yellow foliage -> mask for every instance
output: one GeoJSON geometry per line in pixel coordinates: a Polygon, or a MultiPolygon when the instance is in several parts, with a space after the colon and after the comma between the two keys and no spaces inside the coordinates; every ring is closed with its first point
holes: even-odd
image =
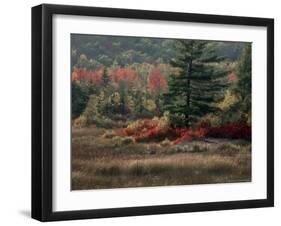
{"type": "Polygon", "coordinates": [[[158,126],[157,125],[158,129],[166,129],[170,127],[170,116],[168,111],[164,112],[164,115],[159,119],[158,126]]]}
{"type": "Polygon", "coordinates": [[[127,127],[128,128],[135,129],[139,128],[142,124],[142,121],[140,120],[135,120],[137,121],[130,122],[127,127]]]}
{"type": "Polygon", "coordinates": [[[218,106],[221,110],[226,111],[230,109],[230,107],[237,103],[239,101],[236,95],[232,94],[228,89],[225,94],[224,100],[218,104],[218,106]]]}
{"type": "Polygon", "coordinates": [[[166,138],[166,139],[161,142],[161,146],[169,146],[171,144],[170,140],[166,138]]]}
{"type": "Polygon", "coordinates": [[[80,129],[86,126],[87,120],[85,116],[82,115],[80,116],[76,119],[74,121],[73,126],[74,128],[78,128],[80,129]]]}
{"type": "Polygon", "coordinates": [[[87,61],[88,60],[86,55],[85,54],[81,54],[80,56],[80,60],[83,61],[87,61]]]}
{"type": "Polygon", "coordinates": [[[95,95],[91,95],[86,107],[85,112],[84,110],[83,116],[84,114],[86,118],[93,116],[91,115],[96,115],[100,114],[98,112],[98,106],[99,98],[95,95]]]}
{"type": "Polygon", "coordinates": [[[120,94],[117,92],[116,92],[112,94],[109,99],[110,99],[110,103],[114,104],[115,105],[119,105],[121,100],[120,94]]]}
{"type": "Polygon", "coordinates": [[[126,106],[129,111],[129,112],[133,112],[135,107],[135,104],[133,99],[132,96],[127,96],[126,101],[126,106]]]}
{"type": "Polygon", "coordinates": [[[146,100],[143,100],[143,107],[147,110],[151,112],[155,111],[156,107],[156,105],[154,101],[150,99],[146,100]]]}

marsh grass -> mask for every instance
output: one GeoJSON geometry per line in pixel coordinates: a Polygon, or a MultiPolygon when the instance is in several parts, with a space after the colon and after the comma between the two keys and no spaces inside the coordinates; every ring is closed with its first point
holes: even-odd
{"type": "Polygon", "coordinates": [[[194,184],[225,183],[247,181],[251,181],[251,148],[250,144],[246,144],[210,143],[194,142],[189,144],[172,146],[167,144],[163,145],[155,143],[134,143],[129,137],[122,140],[111,138],[107,138],[103,135],[105,131],[92,127],[93,133],[89,132],[88,128],[83,135],[83,130],[73,131],[72,148],[72,190],[78,190],[87,189],[132,187],[147,186],[185,185],[194,184]]]}

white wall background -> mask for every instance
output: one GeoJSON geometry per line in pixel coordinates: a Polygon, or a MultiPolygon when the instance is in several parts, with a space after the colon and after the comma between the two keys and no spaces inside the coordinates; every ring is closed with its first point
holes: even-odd
{"type": "MultiPolygon", "coordinates": [[[[0,224],[5,226],[14,225],[38,225],[39,223],[29,217],[30,213],[31,165],[31,74],[31,7],[44,2],[35,0],[21,1],[1,1],[0,24],[1,22],[0,46],[0,151],[0,224]]],[[[281,146],[281,139],[277,139],[281,134],[281,108],[278,101],[281,96],[281,89],[277,90],[277,86],[281,81],[279,75],[281,71],[281,67],[278,63],[281,59],[281,27],[281,20],[280,7],[277,0],[255,1],[236,0],[229,2],[222,0],[195,0],[191,1],[185,0],[174,0],[170,1],[158,0],[143,0],[139,1],[125,0],[62,0],[58,1],[47,1],[43,3],[83,5],[109,7],[130,8],[152,10],[175,11],[198,13],[221,14],[243,16],[266,17],[275,18],[275,115],[275,161],[276,165],[275,170],[276,191],[275,208],[268,208],[194,213],[147,216],[91,220],[61,222],[51,223],[57,225],[129,225],[214,225],[218,226],[223,225],[233,226],[242,225],[275,225],[279,221],[281,208],[281,181],[280,177],[281,165],[278,160],[281,156],[279,150],[281,146]]]]}

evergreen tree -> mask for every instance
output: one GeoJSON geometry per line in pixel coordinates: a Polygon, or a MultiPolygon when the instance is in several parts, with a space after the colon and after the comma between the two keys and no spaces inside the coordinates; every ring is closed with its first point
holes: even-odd
{"type": "Polygon", "coordinates": [[[72,100],[72,119],[74,119],[78,117],[83,112],[86,107],[88,100],[89,99],[87,91],[80,86],[80,85],[75,82],[72,82],[71,86],[72,92],[71,90],[72,100]]]}
{"type": "Polygon", "coordinates": [[[214,104],[217,101],[218,95],[227,85],[226,76],[227,72],[226,67],[218,64],[224,58],[217,57],[214,51],[206,41],[186,40],[178,40],[175,45],[175,48],[177,52],[177,57],[171,60],[171,65],[179,70],[179,73],[170,76],[168,83],[168,91],[163,95],[164,99],[164,110],[169,111],[173,126],[178,127],[185,127],[189,128],[197,119],[209,113],[215,112],[217,109],[214,104]]]}
{"type": "Polygon", "coordinates": [[[238,81],[235,88],[236,93],[239,95],[243,102],[249,96],[251,96],[251,69],[252,71],[251,64],[252,66],[251,57],[251,45],[249,44],[247,44],[243,50],[236,69],[237,73],[238,81]]]}
{"type": "Polygon", "coordinates": [[[127,81],[122,80],[120,81],[119,82],[119,86],[120,102],[120,114],[124,115],[125,113],[126,115],[126,105],[125,107],[126,103],[127,89],[127,81]]]}
{"type": "Polygon", "coordinates": [[[101,115],[100,116],[99,107],[99,97],[95,95],[91,95],[88,102],[84,112],[83,111],[83,116],[84,116],[86,120],[86,124],[89,125],[93,124],[94,123],[99,123],[101,115]]]}
{"type": "Polygon", "coordinates": [[[110,81],[110,75],[109,77],[108,72],[106,68],[104,68],[102,78],[104,88],[106,88],[110,81]]]}
{"type": "Polygon", "coordinates": [[[242,113],[242,118],[243,116],[245,120],[249,120],[251,116],[251,86],[252,88],[251,81],[252,66],[251,55],[251,44],[247,44],[243,50],[238,62],[236,70],[238,80],[234,87],[234,92],[239,98],[239,108],[242,113]]]}

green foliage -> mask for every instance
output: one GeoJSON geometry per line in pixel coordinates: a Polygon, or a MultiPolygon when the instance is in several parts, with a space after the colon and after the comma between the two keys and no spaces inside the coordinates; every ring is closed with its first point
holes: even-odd
{"type": "Polygon", "coordinates": [[[73,82],[71,86],[72,92],[71,90],[72,100],[72,119],[74,119],[78,117],[84,110],[87,104],[89,98],[88,95],[87,91],[77,84],[78,83],[73,82]]]}
{"type": "Polygon", "coordinates": [[[178,74],[171,75],[168,81],[168,85],[169,89],[167,93],[164,94],[164,109],[170,112],[173,126],[178,127],[189,127],[201,117],[207,114],[217,111],[217,109],[214,104],[218,101],[218,95],[220,94],[221,90],[225,88],[227,84],[227,80],[225,78],[227,71],[221,67],[218,63],[224,59],[216,56],[213,50],[206,41],[182,40],[178,40],[174,47],[177,49],[178,54],[171,62],[172,66],[180,69],[178,74]]]}
{"type": "Polygon", "coordinates": [[[160,128],[177,127],[194,127],[208,116],[212,125],[219,125],[237,120],[246,120],[250,125],[251,117],[251,46],[243,43],[230,43],[207,41],[161,39],[105,36],[71,35],[72,92],[72,119],[77,119],[77,127],[94,125],[108,127],[123,122],[147,118],[159,117],[159,124],[160,128]],[[235,81],[227,78],[227,69],[232,71],[238,77],[235,81]],[[221,56],[225,56],[229,59],[224,60],[221,56]],[[235,62],[231,61],[240,58],[235,62]],[[228,64],[232,66],[230,70],[228,64]]]}
{"type": "Polygon", "coordinates": [[[221,110],[221,118],[222,124],[226,124],[239,121],[245,123],[245,122],[249,125],[251,125],[251,47],[249,43],[244,49],[241,56],[235,67],[235,69],[237,76],[237,80],[232,85],[225,93],[224,99],[217,105],[221,110]]]}
{"type": "Polygon", "coordinates": [[[85,54],[81,54],[79,58],[78,57],[77,62],[75,66],[78,68],[86,68],[90,70],[95,70],[102,66],[103,65],[99,62],[93,59],[88,59],[88,58],[85,54]]]}
{"type": "Polygon", "coordinates": [[[243,51],[240,58],[239,59],[236,69],[238,80],[238,81],[234,90],[241,99],[243,101],[250,101],[251,97],[251,74],[252,70],[251,65],[252,67],[251,54],[251,45],[247,44],[243,50],[243,51]]]}
{"type": "Polygon", "coordinates": [[[206,125],[212,127],[218,127],[222,125],[222,117],[220,113],[215,113],[217,114],[208,114],[200,118],[201,119],[197,121],[199,122],[197,122],[195,127],[198,128],[205,127],[206,125]]]}
{"type": "Polygon", "coordinates": [[[108,71],[106,70],[104,70],[104,72],[102,76],[102,79],[104,88],[106,88],[108,85],[110,81],[110,76],[108,75],[108,71]]]}
{"type": "Polygon", "coordinates": [[[223,56],[228,59],[232,61],[237,60],[239,57],[242,51],[245,44],[243,43],[224,42],[218,42],[220,43],[216,43],[215,42],[216,46],[214,46],[216,50],[216,54],[220,56],[223,56]]]}
{"type": "Polygon", "coordinates": [[[126,112],[131,113],[129,114],[134,114],[135,108],[136,103],[135,102],[133,98],[133,97],[128,95],[127,97],[126,95],[126,100],[125,104],[126,108],[126,112]]]}
{"type": "MultiPolygon", "coordinates": [[[[98,95],[91,95],[85,110],[82,114],[78,119],[74,121],[74,127],[79,128],[79,126],[83,127],[88,126],[95,126],[105,128],[121,127],[124,126],[122,122],[111,119],[103,113],[106,111],[107,103],[105,96],[104,96],[102,92],[101,95],[97,96],[98,95]]],[[[117,99],[113,100],[116,101],[117,99]]]]}
{"type": "Polygon", "coordinates": [[[251,48],[251,44],[247,44],[243,50],[243,51],[240,58],[239,59],[236,69],[238,80],[233,89],[234,93],[239,97],[239,101],[238,105],[241,112],[241,116],[240,120],[247,122],[250,126],[251,122],[251,92],[252,86],[251,81],[252,67],[251,69],[252,63],[251,58],[252,60],[251,52],[252,52],[251,48]]]}
{"type": "Polygon", "coordinates": [[[83,115],[86,119],[86,124],[89,125],[99,122],[99,120],[101,116],[99,112],[98,105],[99,101],[99,97],[95,95],[91,95],[89,99],[88,103],[84,112],[83,115]]]}
{"type": "MultiPolygon", "coordinates": [[[[146,38],[113,36],[91,35],[72,34],[71,37],[71,58],[72,66],[81,67],[89,67],[87,66],[96,67],[98,63],[108,67],[112,65],[115,60],[119,64],[127,65],[135,63],[169,63],[171,58],[176,54],[176,50],[172,47],[176,41],[172,39],[146,38]],[[86,56],[87,60],[81,61],[79,59],[82,54],[86,56]],[[95,62],[90,63],[91,59],[95,62]]],[[[232,60],[236,60],[240,54],[244,44],[242,43],[212,42],[210,44],[215,50],[218,55],[224,56],[232,60]]]]}

